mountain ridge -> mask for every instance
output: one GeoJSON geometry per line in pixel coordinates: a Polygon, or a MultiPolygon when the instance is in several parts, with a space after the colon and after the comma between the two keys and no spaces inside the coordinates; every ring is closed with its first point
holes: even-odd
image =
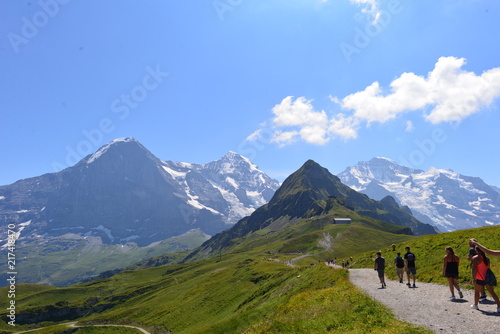
{"type": "Polygon", "coordinates": [[[390,195],[396,199],[398,203],[409,207],[418,219],[434,226],[443,231],[448,231],[500,224],[500,196],[494,186],[487,185],[481,178],[462,175],[450,169],[440,169],[432,167],[426,171],[402,166],[387,158],[374,158],[367,162],[360,162],[353,166],[348,167],[338,175],[343,182],[358,191],[362,192],[375,199],[380,199],[385,196],[390,195]]]}
{"type": "Polygon", "coordinates": [[[203,165],[162,161],[155,156],[134,138],[127,137],[114,140],[85,157],[76,164],[57,173],[51,173],[18,181],[12,184],[0,187],[0,224],[4,225],[13,221],[26,224],[22,234],[33,232],[37,234],[61,235],[68,232],[97,235],[106,243],[115,243],[133,241],[142,246],[180,234],[194,228],[201,228],[205,233],[214,234],[230,226],[268,200],[280,183],[270,178],[247,159],[232,151],[220,159],[203,165]],[[158,228],[157,232],[149,233],[147,226],[158,228]],[[223,174],[232,171],[231,177],[223,174]],[[168,225],[168,230],[161,227],[168,225]]]}
{"type": "Polygon", "coordinates": [[[337,206],[341,206],[359,214],[395,225],[408,228],[416,234],[431,234],[436,232],[430,225],[424,224],[413,217],[410,210],[406,208],[401,209],[394,199],[386,198],[383,202],[375,201],[343,184],[338,177],[332,174],[326,169],[312,160],[308,160],[297,171],[293,173],[285,180],[269,202],[256,210],[249,216],[242,219],[230,229],[219,233],[207,241],[184,260],[189,261],[200,256],[207,256],[223,249],[229,245],[235,240],[254,232],[268,228],[271,224],[284,225],[294,220],[321,216],[328,214],[337,206]]]}

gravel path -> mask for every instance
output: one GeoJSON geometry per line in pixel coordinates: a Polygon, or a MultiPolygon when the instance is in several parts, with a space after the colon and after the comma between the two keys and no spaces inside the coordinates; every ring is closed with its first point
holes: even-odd
{"type": "Polygon", "coordinates": [[[401,320],[426,327],[437,333],[462,334],[468,333],[495,334],[500,333],[500,313],[496,313],[496,305],[490,297],[487,302],[479,304],[480,311],[469,309],[474,300],[473,291],[463,289],[464,297],[453,302],[449,300],[450,292],[448,286],[424,283],[419,283],[417,277],[416,288],[407,288],[406,281],[402,284],[396,281],[386,279],[387,289],[382,289],[376,272],[372,269],[350,269],[350,281],[371,297],[389,307],[396,316],[401,320]]]}
{"type": "MultiPolygon", "coordinates": [[[[63,323],[58,325],[61,326],[65,326],[74,328],[85,327],[123,327],[132,328],[136,329],[145,334],[151,334],[151,333],[139,327],[127,325],[85,325],[81,326],[77,325],[77,322],[67,322],[69,323],[63,323]]],[[[33,332],[41,330],[46,328],[48,327],[41,327],[43,328],[39,328],[20,332],[15,332],[15,334],[19,334],[33,332]]]]}

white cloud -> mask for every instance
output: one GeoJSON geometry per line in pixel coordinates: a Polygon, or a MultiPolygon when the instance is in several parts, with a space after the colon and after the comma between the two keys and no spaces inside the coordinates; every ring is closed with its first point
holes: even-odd
{"type": "Polygon", "coordinates": [[[247,141],[254,141],[260,138],[260,137],[262,130],[263,129],[258,129],[255,131],[246,138],[247,141]]]}
{"type": "Polygon", "coordinates": [[[347,116],[339,112],[333,119],[331,119],[328,131],[330,135],[337,135],[344,139],[353,139],[357,138],[358,127],[359,123],[358,120],[353,117],[347,116]]]}
{"type": "Polygon", "coordinates": [[[282,146],[289,144],[290,144],[296,141],[296,137],[300,134],[296,131],[286,131],[284,132],[278,130],[274,132],[274,135],[272,141],[277,143],[281,145],[282,146]]]}
{"type": "Polygon", "coordinates": [[[278,132],[273,141],[282,142],[288,142],[292,140],[298,135],[304,140],[309,143],[323,145],[329,140],[325,138],[328,121],[328,117],[324,111],[315,111],[310,101],[301,96],[294,101],[292,96],[288,96],[279,104],[275,106],[272,110],[275,116],[273,122],[276,127],[290,128],[284,132],[278,132]]]}
{"type": "MultiPolygon", "coordinates": [[[[286,97],[272,109],[274,117],[269,128],[272,133],[272,141],[284,146],[300,139],[312,144],[323,145],[335,137],[346,139],[356,139],[363,122],[368,126],[374,122],[384,123],[405,113],[420,110],[427,121],[435,124],[443,122],[457,122],[479,111],[500,96],[500,68],[493,68],[478,75],[461,69],[466,63],[465,58],[441,57],[427,76],[420,76],[413,73],[404,73],[390,83],[386,93],[378,82],[374,82],[363,90],[349,95],[341,99],[333,96],[329,96],[331,102],[338,108],[342,108],[343,112],[329,117],[324,110],[316,111],[311,101],[302,96],[295,99],[291,96],[286,97]]],[[[413,121],[407,121],[405,130],[410,133],[414,128],[413,121]]],[[[251,140],[260,136],[260,129],[248,136],[247,140],[251,140]]]]}
{"type": "Polygon", "coordinates": [[[408,120],[406,123],[406,127],[405,131],[408,132],[412,132],[414,130],[414,126],[412,121],[408,120]]]}
{"type": "Polygon", "coordinates": [[[380,12],[378,0],[348,0],[352,3],[359,5],[366,5],[366,7],[362,9],[362,12],[367,14],[371,16],[373,24],[377,23],[379,19],[381,14],[380,12]]]}
{"type": "Polygon", "coordinates": [[[424,118],[435,124],[442,122],[459,121],[468,116],[477,112],[483,107],[490,104],[494,99],[500,95],[500,68],[494,68],[479,75],[462,70],[462,66],[467,62],[464,58],[448,57],[441,57],[435,65],[434,70],[428,73],[427,77],[419,76],[413,73],[404,73],[390,84],[390,94],[384,95],[377,81],[362,91],[349,95],[343,99],[341,104],[344,109],[353,110],[355,117],[368,122],[385,122],[396,117],[400,113],[428,108],[433,108],[424,118]]]}

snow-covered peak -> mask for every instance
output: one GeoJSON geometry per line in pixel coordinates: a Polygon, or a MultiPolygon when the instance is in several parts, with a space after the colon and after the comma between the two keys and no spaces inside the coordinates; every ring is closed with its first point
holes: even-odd
{"type": "Polygon", "coordinates": [[[385,157],[373,157],[369,162],[369,163],[378,162],[385,162],[391,164],[398,164],[395,161],[385,157]]]}
{"type": "Polygon", "coordinates": [[[223,159],[230,161],[233,165],[247,164],[251,170],[258,170],[258,167],[247,158],[233,151],[229,151],[222,159],[223,159]]]}
{"type": "Polygon", "coordinates": [[[100,149],[89,157],[85,163],[90,164],[99,158],[111,148],[119,143],[127,143],[131,142],[138,143],[133,137],[124,137],[122,138],[118,138],[101,147],[100,149]]]}
{"type": "Polygon", "coordinates": [[[347,169],[338,175],[342,182],[356,190],[362,192],[375,199],[380,200],[383,196],[391,195],[402,205],[407,205],[419,220],[436,226],[443,231],[477,227],[500,223],[500,197],[495,189],[487,185],[479,178],[462,175],[450,169],[441,169],[432,167],[425,171],[402,166],[388,159],[378,157],[366,162],[361,162],[347,169]]]}
{"type": "Polygon", "coordinates": [[[341,180],[358,191],[374,180],[385,182],[400,182],[408,178],[412,174],[422,172],[419,170],[415,170],[398,164],[390,159],[382,157],[377,157],[365,162],[359,162],[354,166],[346,168],[343,172],[338,175],[341,180]]]}

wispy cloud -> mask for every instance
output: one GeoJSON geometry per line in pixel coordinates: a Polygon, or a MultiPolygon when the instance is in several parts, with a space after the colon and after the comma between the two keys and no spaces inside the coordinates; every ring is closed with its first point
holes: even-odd
{"type": "MultiPolygon", "coordinates": [[[[357,138],[359,130],[364,123],[368,127],[372,122],[385,123],[405,113],[420,110],[425,120],[433,124],[460,121],[489,105],[500,95],[500,68],[493,68],[479,75],[462,69],[466,62],[465,58],[441,57],[427,76],[420,76],[413,73],[404,73],[391,82],[388,89],[383,89],[378,82],[374,82],[363,90],[349,95],[341,99],[330,96],[330,100],[343,111],[330,116],[323,110],[317,111],[311,101],[302,96],[295,99],[291,96],[286,97],[272,109],[274,116],[270,123],[273,134],[272,141],[282,145],[290,144],[300,139],[308,143],[319,145],[325,144],[333,138],[338,137],[345,140],[357,138]]],[[[407,121],[405,130],[411,132],[414,128],[413,122],[407,121]]],[[[248,139],[255,139],[260,132],[254,132],[248,139]]]]}
{"type": "Polygon", "coordinates": [[[381,14],[379,5],[378,0],[348,0],[352,3],[359,5],[364,5],[362,12],[370,16],[372,19],[373,25],[377,23],[379,19],[381,14]]]}
{"type": "MultiPolygon", "coordinates": [[[[378,0],[349,0],[349,2],[363,7],[361,11],[368,16],[369,16],[373,24],[377,24],[381,14],[380,8],[378,0]]],[[[326,2],[331,1],[333,0],[321,0],[321,2],[326,2]]]]}
{"type": "Polygon", "coordinates": [[[413,122],[408,120],[406,123],[406,127],[405,131],[407,132],[411,132],[415,129],[414,128],[413,122]]]}

